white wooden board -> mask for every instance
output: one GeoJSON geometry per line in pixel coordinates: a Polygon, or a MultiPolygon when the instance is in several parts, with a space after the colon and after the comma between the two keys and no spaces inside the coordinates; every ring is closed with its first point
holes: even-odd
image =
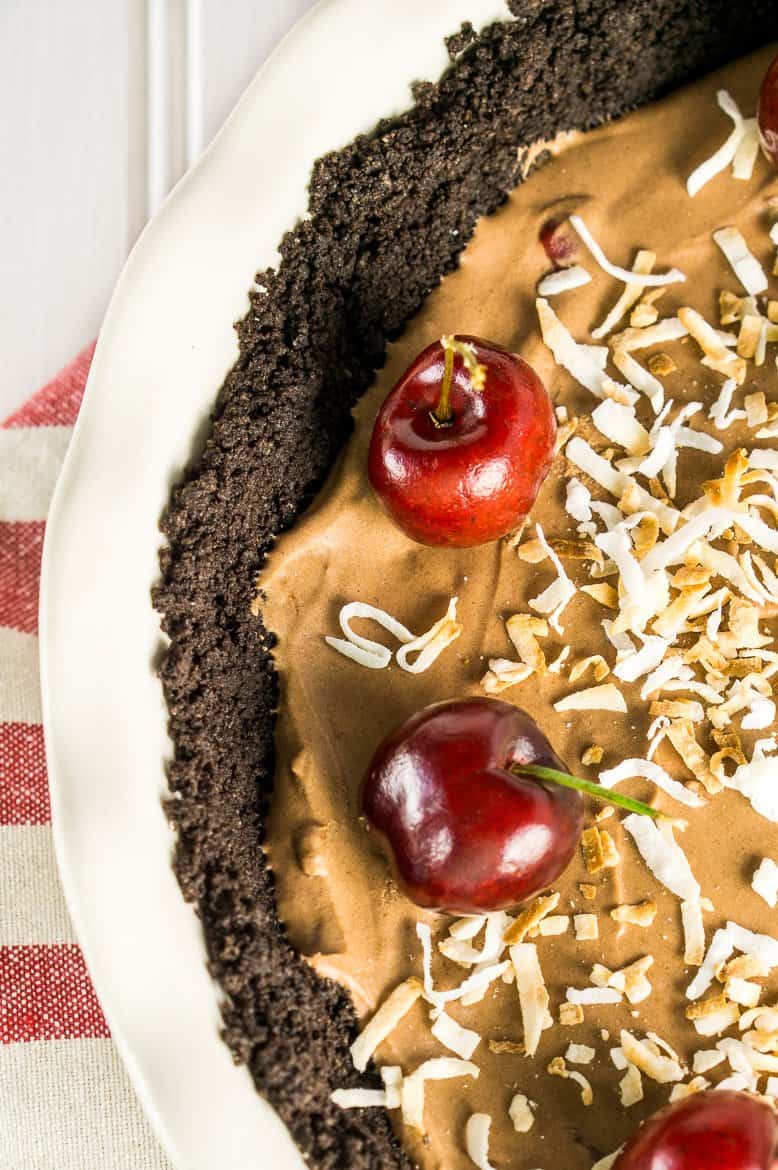
{"type": "Polygon", "coordinates": [[[0,0],[0,156],[3,160],[3,180],[0,184],[0,419],[8,414],[96,335],[112,289],[130,248],[150,212],[214,134],[263,60],[312,0],[44,0],[0,0]]]}

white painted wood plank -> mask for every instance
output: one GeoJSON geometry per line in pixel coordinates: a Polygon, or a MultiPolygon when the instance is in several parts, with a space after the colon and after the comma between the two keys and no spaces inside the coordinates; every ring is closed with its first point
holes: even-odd
{"type": "Polygon", "coordinates": [[[128,162],[131,121],[129,108],[131,57],[139,4],[134,0],[77,0],[64,4],[25,0],[3,0],[0,7],[0,157],[4,160],[0,204],[0,273],[3,299],[0,314],[0,351],[4,355],[0,377],[0,410],[4,416],[71,358],[97,331],[110,291],[127,253],[131,195],[128,162]]]}
{"type": "Polygon", "coordinates": [[[280,40],[299,18],[313,6],[313,0],[242,0],[190,0],[190,6],[199,9],[199,23],[202,48],[203,140],[206,145],[219,128],[259,67],[280,40]]]}
{"type": "Polygon", "coordinates": [[[96,334],[116,277],[146,215],[213,136],[266,56],[314,0],[72,0],[67,4],[42,3],[38,0],[1,0],[0,11],[0,157],[10,161],[0,188],[0,274],[3,290],[0,331],[3,366],[0,376],[0,418],[6,415],[52,375],[96,334]],[[148,135],[150,118],[157,120],[157,134],[148,135]],[[156,168],[149,170],[156,150],[156,168]]]}
{"type": "Polygon", "coordinates": [[[4,417],[95,336],[124,258],[143,225],[148,207],[156,207],[166,191],[209,142],[269,52],[315,0],[149,0],[70,0],[68,5],[46,4],[40,0],[1,0],[0,17],[0,157],[10,161],[0,188],[0,275],[5,296],[0,313],[0,345],[4,361],[0,375],[0,418],[4,417]],[[149,137],[152,98],[159,135],[149,137]],[[150,174],[150,155],[157,149],[157,168],[150,174]]]}

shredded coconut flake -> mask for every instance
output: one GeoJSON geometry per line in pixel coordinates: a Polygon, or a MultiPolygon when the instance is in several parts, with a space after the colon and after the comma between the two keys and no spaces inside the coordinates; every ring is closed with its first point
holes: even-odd
{"type": "Polygon", "coordinates": [[[778,865],[770,858],[763,858],[753,876],[751,884],[755,892],[774,910],[778,903],[778,865]]]}
{"type": "Polygon", "coordinates": [[[570,923],[570,919],[569,915],[550,915],[543,919],[538,926],[538,932],[542,937],[557,936],[566,933],[569,928],[570,923]]]}
{"type": "Polygon", "coordinates": [[[371,620],[380,625],[402,644],[397,653],[397,661],[402,669],[411,673],[421,673],[433,663],[444,649],[460,635],[462,627],[456,620],[457,597],[451,599],[445,616],[433,625],[431,629],[418,637],[385,611],[369,604],[358,602],[348,603],[341,608],[339,621],[344,638],[325,636],[325,642],[342,655],[369,669],[383,669],[389,665],[393,652],[381,643],[364,637],[353,630],[351,623],[356,619],[371,620]],[[418,656],[412,665],[409,661],[408,656],[415,652],[418,656]]]}
{"type": "Polygon", "coordinates": [[[756,1006],[761,996],[762,989],[759,984],[737,977],[731,977],[726,980],[724,990],[725,996],[731,1001],[741,1006],[752,1008],[756,1006]]]}
{"type": "Polygon", "coordinates": [[[593,423],[602,434],[611,441],[617,443],[633,455],[641,455],[648,450],[650,441],[648,432],[637,419],[634,407],[622,405],[612,400],[604,400],[593,411],[591,417],[593,423]]]}
{"type": "Polygon", "coordinates": [[[609,683],[591,687],[564,697],[553,704],[555,710],[559,712],[586,710],[600,710],[626,713],[627,709],[626,702],[622,693],[613,683],[609,683]]]}
{"type": "MultiPolygon", "coordinates": [[[[726,1003],[723,1007],[704,1016],[693,1020],[693,1025],[697,1033],[702,1036],[709,1037],[719,1035],[737,1024],[739,1017],[739,1007],[733,1003],[726,1003]]],[[[746,1084],[739,1084],[737,1088],[745,1088],[746,1084]]],[[[724,1086],[726,1082],[721,1082],[717,1088],[724,1086]]]]}
{"type": "Polygon", "coordinates": [[[602,786],[609,789],[626,780],[637,777],[647,779],[678,801],[690,807],[702,807],[705,803],[701,798],[674,779],[662,768],[652,761],[641,759],[628,759],[615,767],[599,773],[599,781],[602,786]]]}
{"type": "Polygon", "coordinates": [[[535,1103],[521,1093],[517,1093],[511,1100],[508,1112],[516,1132],[521,1133],[529,1132],[534,1123],[534,1116],[533,1111],[536,1107],[535,1103]]]}
{"type": "Polygon", "coordinates": [[[389,1109],[397,1109],[401,1107],[401,1093],[403,1078],[402,1070],[400,1066],[382,1066],[379,1071],[386,1095],[386,1107],[389,1109]]]}
{"type": "Polygon", "coordinates": [[[570,645],[565,645],[558,655],[548,666],[548,672],[557,674],[561,673],[563,666],[571,652],[570,645]]]}
{"type": "Polygon", "coordinates": [[[613,356],[614,363],[629,384],[646,396],[655,414],[659,413],[664,403],[664,387],[660,381],[628,352],[623,349],[616,349],[613,356]]]}
{"type": "Polygon", "coordinates": [[[629,832],[646,864],[659,882],[684,901],[698,901],[700,894],[699,884],[694,877],[686,857],[673,836],[671,826],[667,826],[667,833],[663,832],[651,818],[632,813],[624,819],[623,826],[629,832]]]}
{"type": "Polygon", "coordinates": [[[587,1107],[593,1104],[594,1097],[591,1085],[587,1078],[577,1070],[571,1070],[567,1068],[564,1058],[556,1057],[548,1065],[547,1072],[551,1075],[575,1081],[580,1086],[582,1103],[587,1107]]]}
{"type": "Polygon", "coordinates": [[[617,499],[621,499],[627,490],[631,491],[639,509],[654,512],[663,531],[669,535],[674,532],[680,518],[680,513],[675,509],[654,498],[650,493],[640,486],[634,478],[616,469],[584,440],[577,435],[568,444],[565,450],[566,457],[582,471],[617,499]]]}
{"type": "Polygon", "coordinates": [[[614,988],[602,987],[585,988],[581,989],[569,987],[566,990],[566,998],[569,1003],[576,1004],[580,1006],[614,1004],[621,1003],[623,998],[622,992],[614,988]]]}
{"type": "Polygon", "coordinates": [[[762,267],[750,251],[741,232],[736,227],[725,227],[714,232],[712,237],[727,259],[741,284],[749,295],[755,296],[767,289],[768,281],[762,267]]]}
{"type": "MultiPolygon", "coordinates": [[[[607,397],[603,387],[608,378],[599,361],[591,353],[589,347],[578,344],[557,316],[546,299],[539,297],[536,301],[536,308],[539,319],[543,341],[551,352],[557,364],[563,367],[582,385],[599,398],[607,397]]],[[[638,396],[632,392],[626,397],[634,402],[638,396]]]]}
{"type": "Polygon", "coordinates": [[[578,914],[574,916],[574,924],[576,941],[593,941],[599,938],[599,925],[597,916],[593,914],[578,914]]]}
{"type": "Polygon", "coordinates": [[[530,931],[535,929],[543,919],[553,911],[559,905],[560,897],[558,891],[536,898],[530,905],[521,910],[504,934],[504,944],[510,946],[523,941],[530,931]]]}
{"type": "Polygon", "coordinates": [[[525,1051],[528,1056],[533,1056],[537,1050],[542,1032],[547,1025],[549,999],[538,958],[537,949],[533,943],[520,943],[510,947],[511,961],[515,970],[524,1034],[525,1051]]]}
{"type": "Polygon", "coordinates": [[[548,625],[545,620],[525,614],[514,614],[506,621],[506,631],[518,654],[521,661],[525,664],[534,672],[542,675],[546,670],[546,662],[544,653],[537,639],[548,636],[548,625]]]}
{"type": "Polygon", "coordinates": [[[533,668],[525,663],[516,662],[506,659],[489,659],[489,669],[481,680],[484,691],[488,694],[493,695],[498,694],[509,688],[527,680],[533,673],[533,668]]]}
{"type": "Polygon", "coordinates": [[[776,771],[778,767],[778,757],[759,755],[755,749],[753,759],[749,762],[738,766],[732,776],[722,775],[721,779],[725,787],[736,790],[749,800],[756,812],[772,822],[778,823],[778,784],[776,780],[776,771]]]}
{"type": "Polygon", "coordinates": [[[326,643],[343,655],[370,669],[382,669],[389,665],[393,653],[382,644],[358,634],[351,628],[351,622],[359,618],[374,621],[381,626],[401,643],[413,642],[414,635],[404,626],[385,611],[371,605],[355,601],[345,605],[340,609],[339,620],[344,639],[325,636],[326,643]]]}
{"type": "Polygon", "coordinates": [[[666,655],[670,644],[668,640],[660,637],[648,635],[643,637],[643,645],[640,650],[628,654],[618,662],[614,668],[614,673],[622,682],[634,682],[656,668],[666,655]]]}
{"type": "MultiPolygon", "coordinates": [[[[592,336],[599,339],[604,337],[614,329],[632,306],[638,301],[643,291],[643,286],[631,282],[626,285],[621,294],[601,325],[592,330],[592,336]]],[[[644,275],[652,271],[656,258],[655,253],[647,250],[642,250],[637,253],[631,272],[644,275]]]]}
{"type": "Polygon", "coordinates": [[[494,1170],[488,1155],[491,1124],[491,1117],[483,1113],[471,1114],[466,1124],[465,1133],[465,1145],[468,1156],[479,1170],[494,1170]]]}
{"type": "Polygon", "coordinates": [[[449,1057],[429,1059],[420,1065],[413,1073],[403,1079],[401,1093],[401,1105],[404,1124],[425,1133],[424,1118],[424,1083],[428,1080],[442,1080],[463,1077],[479,1078],[479,1068],[473,1063],[449,1057]]]}
{"type": "Polygon", "coordinates": [[[717,430],[726,430],[734,422],[746,417],[745,410],[731,410],[732,397],[737,388],[737,384],[734,378],[728,378],[723,384],[717,398],[711,406],[709,412],[709,416],[717,430]]]}
{"type": "Polygon", "coordinates": [[[615,335],[612,340],[613,350],[627,353],[670,341],[674,341],[686,336],[688,332],[686,325],[677,316],[662,319],[652,326],[638,328],[630,327],[615,335]]]}
{"type": "Polygon", "coordinates": [[[721,1064],[725,1058],[724,1054],[716,1049],[699,1050],[694,1054],[693,1061],[693,1071],[698,1074],[707,1072],[721,1064]]]}
{"type": "Polygon", "coordinates": [[[450,601],[445,616],[440,619],[425,633],[405,644],[397,651],[396,658],[398,665],[404,670],[410,673],[421,673],[428,669],[444,650],[460,636],[463,627],[456,619],[457,598],[453,597],[450,601]],[[418,655],[412,664],[408,657],[412,654],[418,655]]]}
{"type": "Polygon", "coordinates": [[[711,180],[733,162],[745,134],[744,120],[736,104],[727,91],[722,89],[717,92],[717,101],[721,109],[732,119],[734,126],[729,136],[718,150],[695,169],[687,180],[687,192],[692,198],[711,180]]]}
{"type": "Polygon", "coordinates": [[[559,622],[561,615],[576,592],[575,587],[566,573],[560,559],[548,543],[540,523],[535,524],[537,538],[553,565],[557,573],[557,579],[535,598],[529,600],[529,605],[532,609],[549,617],[549,624],[558,634],[563,632],[559,622]]]}
{"type": "Polygon", "coordinates": [[[591,275],[579,264],[550,273],[538,283],[538,294],[543,297],[553,296],[583,286],[591,281],[591,275]]]}
{"type": "Polygon", "coordinates": [[[452,938],[463,941],[469,941],[473,939],[478,935],[485,925],[487,920],[487,915],[474,915],[455,920],[449,927],[449,934],[452,938]]]}
{"type": "Polygon", "coordinates": [[[416,978],[410,978],[396,987],[375,1014],[352,1045],[350,1050],[354,1066],[359,1072],[364,1072],[371,1057],[378,1047],[390,1034],[419,998],[423,989],[422,983],[416,978]]]}
{"type": "Polygon", "coordinates": [[[565,1059],[572,1064],[588,1064],[592,1062],[596,1055],[596,1050],[590,1046],[584,1044],[570,1043],[565,1053],[565,1059]]]}
{"type": "Polygon", "coordinates": [[[639,904],[631,905],[626,904],[614,907],[610,912],[610,917],[618,922],[634,925],[645,928],[651,926],[656,918],[657,906],[654,901],[646,901],[639,904]]]}
{"type": "Polygon", "coordinates": [[[336,1090],[330,1095],[333,1103],[344,1109],[387,1107],[387,1095],[385,1091],[356,1088],[354,1089],[342,1089],[336,1090]]]}
{"type": "Polygon", "coordinates": [[[704,957],[697,973],[687,989],[686,997],[691,1000],[698,1000],[711,985],[720,966],[728,960],[735,949],[734,944],[727,930],[719,927],[714,934],[707,952],[704,957]]]}
{"type": "Polygon", "coordinates": [[[627,1030],[622,1030],[620,1034],[620,1044],[626,1059],[653,1080],[661,1084],[677,1082],[683,1079],[684,1071],[678,1061],[653,1050],[649,1042],[640,1040],[627,1030]]]}
{"type": "MultiPolygon", "coordinates": [[[[592,517],[591,506],[591,493],[577,478],[573,477],[567,482],[565,509],[572,518],[580,523],[589,523],[592,517]]],[[[778,453],[776,453],[776,467],[778,470],[778,453]]]]}
{"type": "Polygon", "coordinates": [[[611,276],[629,285],[636,285],[642,288],[663,286],[685,281],[685,275],[677,269],[672,269],[664,274],[642,273],[628,270],[612,264],[607,258],[581,217],[577,215],[570,215],[570,222],[600,267],[611,276]]]}
{"type": "Polygon", "coordinates": [[[732,354],[722,340],[718,332],[704,319],[700,313],[687,306],[678,309],[678,317],[705,354],[702,364],[734,380],[739,386],[745,378],[746,366],[744,359],[732,354]]]}
{"type": "Polygon", "coordinates": [[[622,1106],[626,1108],[630,1107],[643,1099],[643,1090],[641,1074],[636,1065],[629,1063],[624,1076],[619,1083],[620,1097],[622,1106]]]}
{"type": "Polygon", "coordinates": [[[690,965],[699,966],[703,961],[705,953],[705,934],[702,910],[699,900],[683,901],[681,905],[682,922],[685,946],[684,953],[684,962],[690,965]]]}
{"type": "Polygon", "coordinates": [[[736,949],[757,958],[770,970],[778,966],[778,941],[771,936],[751,931],[730,920],[725,927],[736,949]]]}
{"type": "Polygon", "coordinates": [[[482,1039],[478,1033],[462,1026],[443,1011],[438,1017],[431,1029],[432,1035],[446,1048],[453,1052],[463,1060],[469,1060],[472,1056],[482,1039]]]}

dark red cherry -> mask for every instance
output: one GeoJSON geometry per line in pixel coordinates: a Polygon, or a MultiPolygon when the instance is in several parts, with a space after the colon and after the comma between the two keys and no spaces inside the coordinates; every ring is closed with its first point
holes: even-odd
{"type": "Polygon", "coordinates": [[[761,87],[758,105],[757,117],[761,144],[766,157],[778,169],[778,56],[772,62],[767,71],[761,87]]]}
{"type": "Polygon", "coordinates": [[[646,1121],[636,1132],[615,1163],[614,1170],[778,1170],[778,1132],[775,1113],[770,1106],[745,1093],[709,1090],[686,1098],[662,1110],[646,1121]]]}
{"type": "Polygon", "coordinates": [[[433,704],[412,717],[382,743],[371,761],[362,789],[362,810],[386,849],[399,885],[417,905],[459,913],[482,913],[515,906],[551,885],[571,861],[583,826],[583,799],[578,791],[512,773],[511,765],[536,764],[567,772],[538,727],[525,712],[505,702],[483,697],[433,704]]]}
{"type": "Polygon", "coordinates": [[[388,514],[409,537],[426,545],[467,547],[499,539],[515,530],[529,512],[553,459],[556,427],[552,404],[540,380],[524,360],[496,345],[470,336],[447,340],[448,351],[440,341],[432,344],[419,355],[384,401],[375,421],[368,457],[369,480],[388,514]]]}
{"type": "Polygon", "coordinates": [[[555,269],[566,266],[573,257],[576,250],[576,243],[570,230],[568,218],[565,217],[561,219],[552,218],[545,221],[540,229],[539,236],[540,242],[555,269]]]}

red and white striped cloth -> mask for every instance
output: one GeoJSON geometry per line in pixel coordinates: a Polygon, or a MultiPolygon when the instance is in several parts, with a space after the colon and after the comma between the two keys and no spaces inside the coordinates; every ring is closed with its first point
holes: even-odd
{"type": "Polygon", "coordinates": [[[49,502],[79,408],[92,354],[92,345],[0,427],[0,1170],[162,1170],[170,1167],[142,1113],[117,1054],[70,923],[60,887],[53,852],[38,673],[38,601],[41,552],[49,502]]]}

